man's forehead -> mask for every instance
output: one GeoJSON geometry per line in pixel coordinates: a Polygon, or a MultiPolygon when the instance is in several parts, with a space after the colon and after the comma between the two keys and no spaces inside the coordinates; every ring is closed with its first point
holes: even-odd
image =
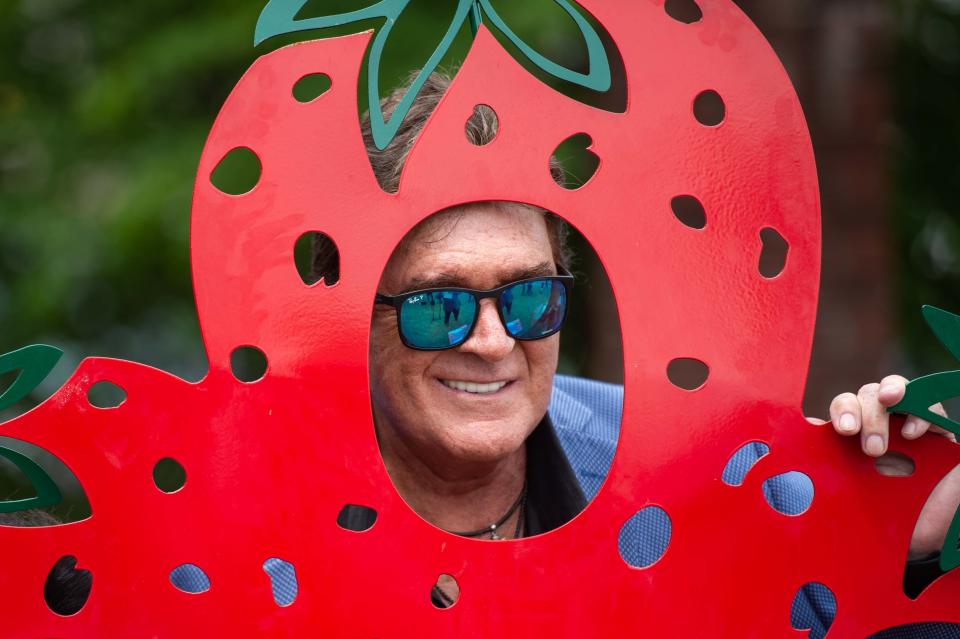
{"type": "Polygon", "coordinates": [[[447,269],[440,268],[418,272],[407,273],[398,284],[405,290],[415,290],[424,288],[451,287],[480,288],[480,289],[493,288],[505,283],[517,280],[556,274],[555,267],[550,261],[528,262],[517,261],[512,264],[497,262],[465,265],[461,264],[452,265],[447,269]]]}
{"type": "Polygon", "coordinates": [[[406,288],[418,284],[482,287],[493,281],[509,281],[516,274],[534,276],[553,273],[552,249],[542,213],[526,206],[504,203],[480,203],[442,212],[423,221],[405,237],[391,258],[384,273],[385,283],[406,288]]]}
{"type": "Polygon", "coordinates": [[[400,247],[439,245],[449,242],[507,234],[511,235],[546,236],[546,225],[542,211],[533,208],[529,206],[510,202],[476,202],[453,207],[427,217],[410,230],[400,243],[400,247]]]}

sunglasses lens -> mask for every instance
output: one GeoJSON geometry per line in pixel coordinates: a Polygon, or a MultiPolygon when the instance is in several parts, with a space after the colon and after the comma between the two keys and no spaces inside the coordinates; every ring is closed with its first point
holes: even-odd
{"type": "Polygon", "coordinates": [[[404,300],[399,312],[400,328],[407,343],[415,348],[428,349],[442,349],[457,346],[465,340],[476,316],[477,306],[475,297],[469,293],[451,290],[413,295],[404,300]]]}
{"type": "Polygon", "coordinates": [[[554,280],[534,280],[517,284],[502,293],[500,299],[501,310],[507,330],[513,337],[523,340],[532,340],[546,337],[560,330],[565,315],[566,303],[566,288],[561,282],[554,280]]]}

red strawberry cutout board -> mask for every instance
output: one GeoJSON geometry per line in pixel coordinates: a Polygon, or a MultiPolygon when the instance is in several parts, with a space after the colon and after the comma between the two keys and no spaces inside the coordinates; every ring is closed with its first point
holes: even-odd
{"type": "Polygon", "coordinates": [[[366,157],[356,112],[356,85],[371,33],[293,44],[257,59],[233,90],[210,132],[197,173],[191,226],[193,276],[210,373],[195,385],[133,362],[90,358],[48,402],[1,427],[0,434],[39,446],[62,459],[82,484],[94,514],[74,524],[36,528],[0,527],[7,562],[0,573],[5,637],[153,637],[278,636],[412,637],[485,636],[502,631],[557,637],[803,637],[790,623],[790,605],[798,588],[812,581],[826,585],[838,601],[830,637],[864,637],[881,629],[916,621],[960,621],[960,575],[950,571],[911,601],[900,587],[907,549],[917,516],[933,486],[960,460],[957,450],[935,436],[907,442],[892,427],[891,446],[917,462],[912,477],[882,477],[854,442],[805,421],[800,409],[812,341],[819,279],[820,224],[816,169],[801,105],[776,55],[743,13],[727,0],[701,0],[702,18],[691,25],[671,18],[661,0],[584,0],[583,5],[613,37],[627,71],[627,111],[606,112],[564,97],[522,69],[483,25],[449,91],[416,142],[395,195],[379,188],[366,157]],[[621,319],[625,364],[625,398],[619,447],[607,480],[589,507],[567,526],[539,537],[495,544],[452,536],[422,521],[398,496],[383,467],[371,419],[366,370],[370,309],[384,264],[401,237],[422,218],[453,205],[486,199],[527,202],[561,214],[596,247],[613,285],[621,319]],[[668,513],[673,533],[663,558],[647,568],[629,567],[618,554],[618,534],[625,521],[650,504],[668,513]],[[89,597],[77,613],[63,617],[49,610],[41,593],[51,566],[66,555],[94,576],[89,597]],[[548,159],[561,140],[586,132],[601,165],[590,181],[576,191],[559,188],[548,171],[548,159]],[[292,261],[295,241],[311,230],[330,236],[341,254],[339,282],[305,286],[292,261]],[[223,157],[238,146],[253,150],[263,167],[255,188],[240,196],[217,191],[208,178],[223,157]],[[792,470],[812,479],[814,500],[802,515],[783,515],[765,504],[762,481],[792,470]],[[478,104],[490,105],[501,123],[496,140],[480,148],[467,142],[463,126],[478,104]],[[289,561],[296,573],[297,599],[282,607],[272,599],[265,560],[289,561]],[[748,441],[770,447],[737,487],[720,481],[729,457],[748,441]],[[264,378],[245,384],[231,375],[231,352],[254,345],[269,361],[264,378]],[[782,273],[765,278],[758,269],[764,229],[772,229],[790,245],[782,273]],[[693,392],[675,387],[666,368],[679,357],[700,360],[710,368],[707,382],[693,392]],[[152,469],[161,458],[175,459],[187,473],[184,488],[168,494],[153,485],[152,469]],[[704,229],[686,227],[670,211],[673,197],[695,195],[707,212],[704,229]],[[185,563],[201,567],[210,589],[193,595],[172,587],[169,573],[185,563]],[[428,593],[440,574],[453,575],[462,590],[456,605],[443,611],[432,606],[428,593]],[[346,503],[373,508],[377,522],[365,532],[343,530],[336,518],[346,503]],[[86,390],[101,380],[121,386],[128,398],[114,409],[91,406],[86,390]],[[707,90],[723,100],[723,122],[707,127],[694,116],[694,101],[707,90]],[[300,103],[290,93],[300,77],[328,74],[331,88],[312,102],[300,103]]]}

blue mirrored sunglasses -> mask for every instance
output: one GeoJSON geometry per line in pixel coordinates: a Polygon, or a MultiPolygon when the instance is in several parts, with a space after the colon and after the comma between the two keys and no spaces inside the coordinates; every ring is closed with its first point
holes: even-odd
{"type": "Polygon", "coordinates": [[[506,332],[514,339],[528,341],[546,338],[559,331],[566,316],[568,297],[575,278],[561,267],[559,275],[518,280],[490,290],[479,290],[463,288],[433,288],[414,291],[392,296],[376,294],[375,303],[395,307],[401,341],[409,348],[420,350],[441,350],[454,348],[464,343],[471,335],[477,322],[480,300],[495,297],[497,309],[506,332]]]}

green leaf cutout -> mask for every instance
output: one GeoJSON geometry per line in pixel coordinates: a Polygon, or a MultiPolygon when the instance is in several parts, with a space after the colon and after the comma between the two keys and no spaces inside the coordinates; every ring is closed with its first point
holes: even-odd
{"type": "MultiPolygon", "coordinates": [[[[947,399],[960,396],[960,371],[948,371],[928,375],[907,382],[905,395],[900,402],[888,408],[887,412],[913,415],[926,420],[960,436],[960,423],[932,411],[930,407],[947,399]]],[[[960,360],[960,317],[932,306],[924,306],[921,310],[926,321],[943,345],[956,357],[960,360]]]]}
{"type": "Polygon", "coordinates": [[[0,411],[8,408],[27,396],[50,372],[59,360],[63,353],[60,349],[46,345],[31,345],[0,356],[0,374],[19,370],[20,372],[13,382],[0,396],[0,411]]]}
{"type": "Polygon", "coordinates": [[[530,46],[512,30],[496,11],[490,0],[478,0],[484,14],[497,29],[506,37],[534,64],[547,73],[555,77],[598,92],[605,92],[611,88],[611,73],[609,61],[600,36],[569,0],[554,0],[557,4],[574,20],[587,46],[588,60],[588,72],[584,74],[560,65],[545,57],[530,46]]]}
{"type": "Polygon", "coordinates": [[[0,455],[15,464],[24,474],[28,478],[36,492],[36,496],[25,499],[0,501],[0,513],[9,513],[56,505],[62,500],[61,492],[47,473],[35,462],[23,454],[0,445],[0,455]]]}
{"type": "Polygon", "coordinates": [[[382,96],[379,83],[381,58],[391,31],[410,0],[381,0],[362,9],[338,14],[298,19],[297,16],[308,0],[269,0],[258,20],[255,31],[254,45],[258,45],[271,37],[299,31],[340,26],[370,19],[382,18],[385,22],[377,31],[369,50],[367,89],[370,107],[371,131],[375,145],[382,150],[392,141],[429,76],[437,67],[450,48],[457,34],[468,19],[474,35],[484,16],[535,65],[552,76],[599,92],[607,91],[611,85],[610,64],[599,35],[577,10],[571,0],[554,0],[575,22],[587,46],[589,65],[587,74],[577,72],[549,60],[531,47],[510,28],[488,0],[458,0],[455,13],[435,50],[424,64],[396,109],[386,118],[379,107],[382,96]]]}

